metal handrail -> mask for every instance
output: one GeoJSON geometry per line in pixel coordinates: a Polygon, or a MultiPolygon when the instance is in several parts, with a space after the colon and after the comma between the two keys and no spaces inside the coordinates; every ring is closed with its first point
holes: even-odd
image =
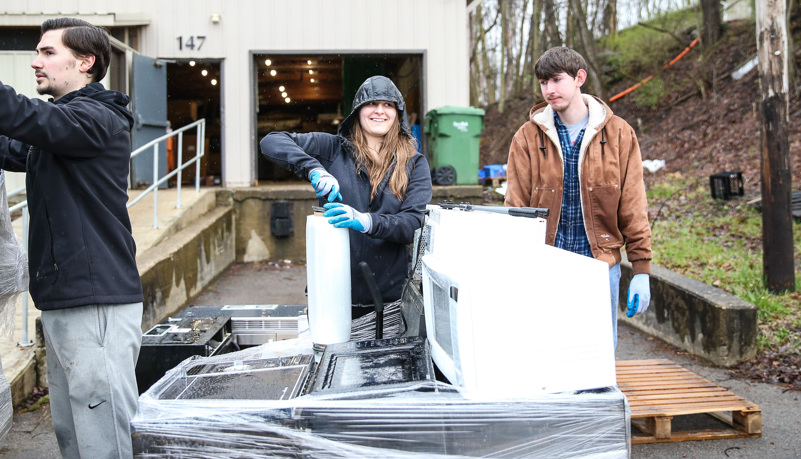
{"type": "MultiPolygon", "coordinates": [[[[132,159],[152,146],[154,154],[153,173],[153,183],[136,198],[127,204],[126,209],[131,207],[152,191],[154,196],[154,219],[153,228],[158,228],[158,187],[171,178],[178,174],[177,187],[177,199],[176,208],[181,208],[181,197],[182,171],[193,163],[196,163],[195,191],[199,193],[200,181],[200,159],[205,155],[205,119],[201,119],[151,141],[135,150],[131,154],[132,159]],[[177,150],[178,154],[177,162],[178,168],[158,180],[158,145],[170,138],[178,136],[177,150]],[[193,128],[197,128],[197,155],[186,163],[182,163],[182,154],[183,132],[193,128]]],[[[9,213],[22,209],[23,227],[23,240],[22,244],[26,252],[28,251],[28,236],[29,214],[27,199],[9,208],[9,213]]],[[[22,339],[17,345],[21,347],[31,347],[33,343],[28,336],[28,294],[24,294],[23,298],[22,321],[22,339]]],[[[23,186],[12,191],[7,194],[8,198],[25,193],[27,187],[23,186]]]]}
{"type": "Polygon", "coordinates": [[[200,160],[205,154],[205,119],[201,119],[149,142],[133,151],[131,159],[152,147],[153,151],[153,183],[136,198],[127,204],[128,209],[149,193],[153,192],[154,200],[153,205],[154,213],[153,228],[158,228],[158,187],[174,176],[178,175],[176,188],[177,192],[176,208],[181,208],[182,171],[194,162],[196,166],[195,191],[199,193],[200,181],[200,160]],[[160,179],[158,177],[159,144],[174,136],[178,137],[177,151],[178,155],[177,168],[160,179]],[[182,154],[183,132],[193,128],[197,128],[196,143],[196,156],[185,163],[182,162],[182,154]]]}

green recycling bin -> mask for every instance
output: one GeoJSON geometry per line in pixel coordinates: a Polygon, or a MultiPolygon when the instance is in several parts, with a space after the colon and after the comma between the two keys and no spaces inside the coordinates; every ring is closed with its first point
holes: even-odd
{"type": "Polygon", "coordinates": [[[431,157],[432,179],[435,185],[476,185],[478,180],[479,146],[480,137],[483,127],[484,110],[472,107],[443,106],[432,110],[426,114],[425,125],[428,136],[428,144],[431,157]]]}

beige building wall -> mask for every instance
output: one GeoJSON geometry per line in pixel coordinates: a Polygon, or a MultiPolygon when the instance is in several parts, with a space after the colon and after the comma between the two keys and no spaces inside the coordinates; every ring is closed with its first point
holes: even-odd
{"type": "MultiPolygon", "coordinates": [[[[31,64],[36,55],[35,51],[0,51],[0,80],[4,85],[8,85],[14,88],[17,92],[31,98],[47,99],[45,96],[40,96],[36,91],[37,86],[33,71],[31,64]]],[[[5,187],[7,193],[26,185],[24,173],[12,172],[5,171],[5,187]]]]}
{"type": "Polygon", "coordinates": [[[469,41],[467,25],[467,8],[465,0],[142,0],[17,0],[0,7],[0,26],[38,25],[49,15],[79,16],[97,25],[144,24],[138,49],[145,56],[168,59],[222,59],[223,137],[223,172],[225,185],[229,187],[251,186],[254,178],[254,94],[250,53],[289,52],[403,52],[424,54],[424,111],[446,105],[468,106],[469,102],[469,41]],[[197,46],[199,36],[206,37],[200,49],[179,48],[178,36],[184,42],[193,36],[197,46]]]}

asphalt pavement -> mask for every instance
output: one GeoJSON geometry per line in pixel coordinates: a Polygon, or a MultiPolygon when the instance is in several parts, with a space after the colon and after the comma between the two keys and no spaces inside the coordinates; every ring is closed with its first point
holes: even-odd
{"type": "MultiPolygon", "coordinates": [[[[750,458],[795,459],[801,458],[801,392],[787,391],[781,386],[738,379],[728,370],[714,367],[656,339],[622,324],[619,328],[619,340],[616,356],[618,360],[668,359],[701,376],[758,405],[762,412],[763,435],[757,438],[695,441],[638,445],[632,446],[632,458],[750,458]]],[[[276,304],[305,304],[305,265],[286,263],[252,263],[233,265],[190,303],[199,305],[276,304]]],[[[15,413],[12,430],[0,447],[0,457],[12,459],[55,458],[59,457],[48,404],[37,410],[23,414],[15,413]]],[[[681,420],[674,418],[674,426],[681,420]]]]}

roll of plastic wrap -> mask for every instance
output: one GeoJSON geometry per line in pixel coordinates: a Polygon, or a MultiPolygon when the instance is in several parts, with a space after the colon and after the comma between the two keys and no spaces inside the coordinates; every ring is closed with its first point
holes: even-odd
{"type": "Polygon", "coordinates": [[[308,315],[310,337],[313,345],[324,345],[349,341],[351,329],[351,295],[350,254],[348,229],[334,227],[323,216],[311,215],[307,217],[306,228],[308,315]]]}

